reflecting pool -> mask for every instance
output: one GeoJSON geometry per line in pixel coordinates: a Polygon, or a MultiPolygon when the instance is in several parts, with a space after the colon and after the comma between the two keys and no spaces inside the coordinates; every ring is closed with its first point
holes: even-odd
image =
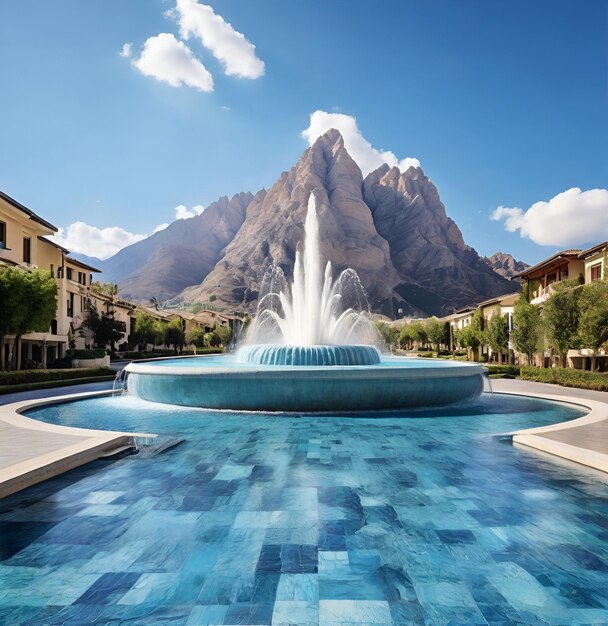
{"type": "Polygon", "coordinates": [[[151,452],[96,462],[0,501],[0,624],[170,623],[181,624],[603,624],[608,623],[608,488],[605,475],[509,444],[492,434],[579,417],[578,409],[531,399],[483,394],[474,404],[414,412],[359,416],[285,415],[215,412],[150,403],[128,396],[91,399],[32,410],[28,415],[48,422],[105,429],[155,432],[185,442],[156,455],[151,452]]]}

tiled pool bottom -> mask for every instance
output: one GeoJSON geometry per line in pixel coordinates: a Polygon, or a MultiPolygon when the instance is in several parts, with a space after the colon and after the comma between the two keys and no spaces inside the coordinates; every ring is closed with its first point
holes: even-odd
{"type": "Polygon", "coordinates": [[[608,488],[602,474],[556,461],[491,438],[488,434],[569,419],[581,413],[562,406],[512,397],[483,397],[476,406],[419,413],[416,418],[294,417],[248,414],[215,413],[149,404],[129,397],[89,400],[42,409],[29,415],[57,423],[164,433],[186,439],[184,444],[152,457],[131,457],[91,464],[0,502],[0,624],[61,624],[407,624],[608,624],[608,488]]]}

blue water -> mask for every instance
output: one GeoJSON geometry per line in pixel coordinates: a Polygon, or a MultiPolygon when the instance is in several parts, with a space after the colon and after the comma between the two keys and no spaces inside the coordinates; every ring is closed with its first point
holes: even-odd
{"type": "MultiPolygon", "coordinates": [[[[160,368],[169,366],[182,368],[207,367],[219,367],[260,368],[259,363],[242,362],[238,361],[236,355],[211,355],[195,357],[175,358],[146,361],[141,364],[148,366],[160,367],[160,368]]],[[[367,368],[391,367],[425,369],[430,368],[452,368],[465,366],[468,364],[457,361],[401,357],[389,355],[382,355],[380,363],[361,366],[367,368]]],[[[277,365],[264,365],[264,369],[273,368],[291,368],[295,366],[277,365]]],[[[334,366],[331,371],[345,368],[360,367],[360,366],[334,366]]],[[[315,366],[302,366],[308,369],[315,366]]]]}
{"type": "Polygon", "coordinates": [[[408,419],[397,413],[365,418],[221,413],[151,404],[127,396],[80,401],[31,411],[28,415],[51,423],[148,432],[186,439],[183,444],[154,456],[147,454],[96,462],[0,501],[0,624],[320,624],[327,625],[400,624],[553,624],[608,624],[608,488],[605,475],[500,441],[491,434],[578,417],[578,410],[535,400],[484,395],[475,405],[416,412],[408,419]]]}

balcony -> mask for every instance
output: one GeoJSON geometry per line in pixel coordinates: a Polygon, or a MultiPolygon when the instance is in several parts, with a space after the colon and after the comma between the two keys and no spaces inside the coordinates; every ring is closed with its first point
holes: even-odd
{"type": "Polygon", "coordinates": [[[531,304],[538,305],[544,303],[550,296],[553,292],[555,284],[560,284],[558,283],[553,283],[545,287],[539,286],[537,290],[534,291],[532,295],[531,304]]]}

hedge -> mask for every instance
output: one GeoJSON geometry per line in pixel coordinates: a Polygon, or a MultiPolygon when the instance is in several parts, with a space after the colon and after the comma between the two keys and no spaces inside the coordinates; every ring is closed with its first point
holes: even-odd
{"type": "Polygon", "coordinates": [[[0,386],[5,385],[15,385],[40,382],[65,380],[87,378],[103,376],[110,376],[114,374],[109,368],[102,367],[97,368],[75,369],[42,369],[28,370],[6,371],[0,371],[0,386]]]}
{"type": "Polygon", "coordinates": [[[520,379],[539,382],[557,384],[562,386],[601,391],[608,391],[608,374],[599,372],[593,372],[575,369],[553,368],[521,367],[520,379]]]}
{"type": "Polygon", "coordinates": [[[105,357],[107,353],[105,349],[81,349],[79,350],[73,349],[67,351],[67,356],[73,359],[94,359],[101,358],[105,357]]]}
{"type": "MultiPolygon", "coordinates": [[[[192,350],[184,350],[177,356],[173,350],[168,351],[138,352],[126,352],[124,358],[133,360],[180,356],[190,356],[195,354],[192,350]]],[[[197,355],[208,354],[216,354],[224,352],[221,348],[197,348],[196,353],[197,355]]]]}
{"type": "Polygon", "coordinates": [[[512,378],[519,376],[521,368],[519,366],[509,365],[502,365],[490,364],[486,366],[489,372],[490,376],[512,378]]]}

